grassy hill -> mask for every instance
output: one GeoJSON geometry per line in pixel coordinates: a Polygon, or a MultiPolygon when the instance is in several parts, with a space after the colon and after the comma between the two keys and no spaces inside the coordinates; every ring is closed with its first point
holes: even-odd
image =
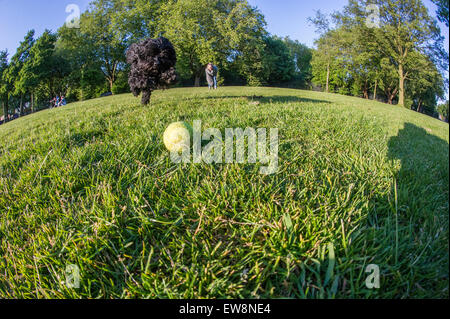
{"type": "Polygon", "coordinates": [[[39,298],[119,297],[178,298],[234,297],[263,298],[391,298],[448,297],[449,273],[449,200],[449,125],[435,119],[398,107],[346,96],[285,89],[230,87],[211,92],[204,88],[186,88],[155,92],[150,106],[142,107],[132,95],[121,95],[71,104],[65,107],[40,112],[0,126],[0,297],[39,298]],[[258,173],[259,164],[206,165],[173,164],[162,142],[163,132],[170,122],[202,120],[203,128],[279,128],[279,174],[265,176],[258,173]],[[377,264],[380,270],[380,289],[368,289],[365,284],[368,264],[377,264]],[[68,288],[65,282],[67,265],[79,266],[81,278],[79,289],[68,288]]]}

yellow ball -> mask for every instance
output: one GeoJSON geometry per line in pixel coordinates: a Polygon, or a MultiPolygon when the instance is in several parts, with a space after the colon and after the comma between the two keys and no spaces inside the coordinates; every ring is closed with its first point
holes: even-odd
{"type": "Polygon", "coordinates": [[[165,147],[171,152],[181,152],[185,149],[189,149],[191,144],[192,127],[188,123],[184,122],[177,122],[170,124],[167,128],[164,133],[163,140],[165,147]]]}

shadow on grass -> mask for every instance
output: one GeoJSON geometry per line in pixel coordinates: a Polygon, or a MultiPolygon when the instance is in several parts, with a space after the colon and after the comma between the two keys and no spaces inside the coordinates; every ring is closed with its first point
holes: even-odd
{"type": "Polygon", "coordinates": [[[398,173],[397,178],[399,183],[412,183],[420,185],[427,189],[431,186],[418,183],[428,177],[445,181],[448,189],[449,181],[449,170],[448,166],[449,150],[449,146],[448,142],[434,135],[430,134],[424,129],[413,124],[409,123],[405,123],[404,128],[400,130],[397,136],[391,138],[388,144],[389,149],[388,154],[388,158],[393,160],[398,159],[401,161],[401,168],[398,173]]]}
{"type": "Polygon", "coordinates": [[[410,123],[405,123],[404,128],[399,130],[398,135],[391,137],[388,143],[388,160],[400,160],[401,168],[395,173],[391,189],[388,195],[373,199],[374,210],[369,219],[369,223],[376,235],[366,237],[366,241],[374,241],[380,248],[373,257],[375,265],[377,260],[382,261],[379,265],[381,273],[381,285],[380,294],[384,290],[398,290],[394,296],[401,294],[407,298],[411,297],[432,296],[439,298],[444,297],[448,284],[448,264],[449,260],[448,247],[449,167],[449,146],[448,142],[432,134],[431,130],[425,129],[410,123]],[[402,278],[403,282],[396,281],[395,277],[402,278]]]}
{"type": "Polygon", "coordinates": [[[65,143],[69,146],[71,145],[79,147],[83,146],[87,143],[91,142],[96,139],[102,138],[104,136],[105,132],[104,130],[89,130],[91,131],[83,132],[78,132],[73,134],[69,137],[65,139],[65,143]]]}
{"type": "Polygon", "coordinates": [[[235,95],[237,96],[225,95],[221,96],[209,96],[197,98],[200,99],[210,100],[229,99],[244,99],[251,103],[259,104],[282,103],[323,103],[330,104],[330,101],[315,99],[304,98],[295,96],[282,96],[278,95],[272,96],[263,96],[251,95],[243,96],[235,95]]]}

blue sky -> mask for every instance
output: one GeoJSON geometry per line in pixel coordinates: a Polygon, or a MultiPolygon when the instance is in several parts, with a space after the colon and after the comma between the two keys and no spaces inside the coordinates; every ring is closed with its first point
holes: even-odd
{"type": "MultiPolygon", "coordinates": [[[[19,44],[23,39],[28,30],[35,29],[37,35],[41,35],[46,28],[56,31],[65,21],[69,14],[64,11],[68,4],[77,4],[83,12],[91,0],[0,0],[0,50],[7,49],[10,55],[14,54],[19,44]]],[[[342,8],[348,1],[345,0],[248,0],[250,4],[259,8],[266,17],[269,32],[281,36],[288,36],[312,47],[316,36],[314,28],[307,22],[307,18],[313,16],[315,10],[319,9],[325,13],[331,13],[342,8]]],[[[446,38],[446,48],[448,49],[449,32],[445,25],[440,26],[446,38]]],[[[424,0],[425,4],[429,7],[434,15],[435,8],[430,0],[424,0]]]]}
{"type": "Polygon", "coordinates": [[[45,29],[49,29],[55,31],[62,26],[69,15],[66,11],[67,4],[76,4],[80,7],[81,11],[85,10],[91,0],[0,0],[0,50],[8,49],[10,56],[14,54],[21,41],[22,41],[28,30],[35,29],[37,37],[41,35],[45,29]]]}
{"type": "MultiPolygon", "coordinates": [[[[252,5],[258,7],[265,16],[269,33],[281,36],[290,36],[290,38],[295,39],[311,47],[314,45],[314,40],[318,37],[315,33],[315,28],[308,23],[307,18],[315,16],[315,11],[320,9],[321,13],[332,13],[335,11],[340,11],[348,2],[348,0],[247,0],[252,5]]],[[[449,42],[449,30],[444,24],[440,24],[441,30],[446,39],[445,46],[448,52],[449,42]]],[[[424,4],[428,7],[432,16],[435,16],[436,6],[429,0],[423,0],[424,4]]]]}

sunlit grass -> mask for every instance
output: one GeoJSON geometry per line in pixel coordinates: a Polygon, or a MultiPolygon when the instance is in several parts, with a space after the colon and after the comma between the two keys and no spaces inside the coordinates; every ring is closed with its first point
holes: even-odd
{"type": "Polygon", "coordinates": [[[448,156],[449,125],[402,108],[356,98],[313,92],[282,89],[230,87],[211,92],[204,88],[175,89],[155,92],[150,106],[142,107],[132,95],[122,95],[71,104],[66,107],[44,111],[13,121],[0,127],[0,297],[9,298],[320,298],[412,298],[427,297],[448,298],[448,191],[449,187],[448,156]],[[258,173],[259,164],[177,165],[172,163],[162,141],[163,132],[169,124],[179,120],[201,120],[204,128],[252,127],[279,128],[279,174],[265,176],[258,173]],[[380,289],[371,290],[366,287],[366,267],[369,263],[379,265],[381,273],[380,289]],[[72,263],[80,268],[81,281],[79,290],[65,286],[65,268],[72,263]]]}

